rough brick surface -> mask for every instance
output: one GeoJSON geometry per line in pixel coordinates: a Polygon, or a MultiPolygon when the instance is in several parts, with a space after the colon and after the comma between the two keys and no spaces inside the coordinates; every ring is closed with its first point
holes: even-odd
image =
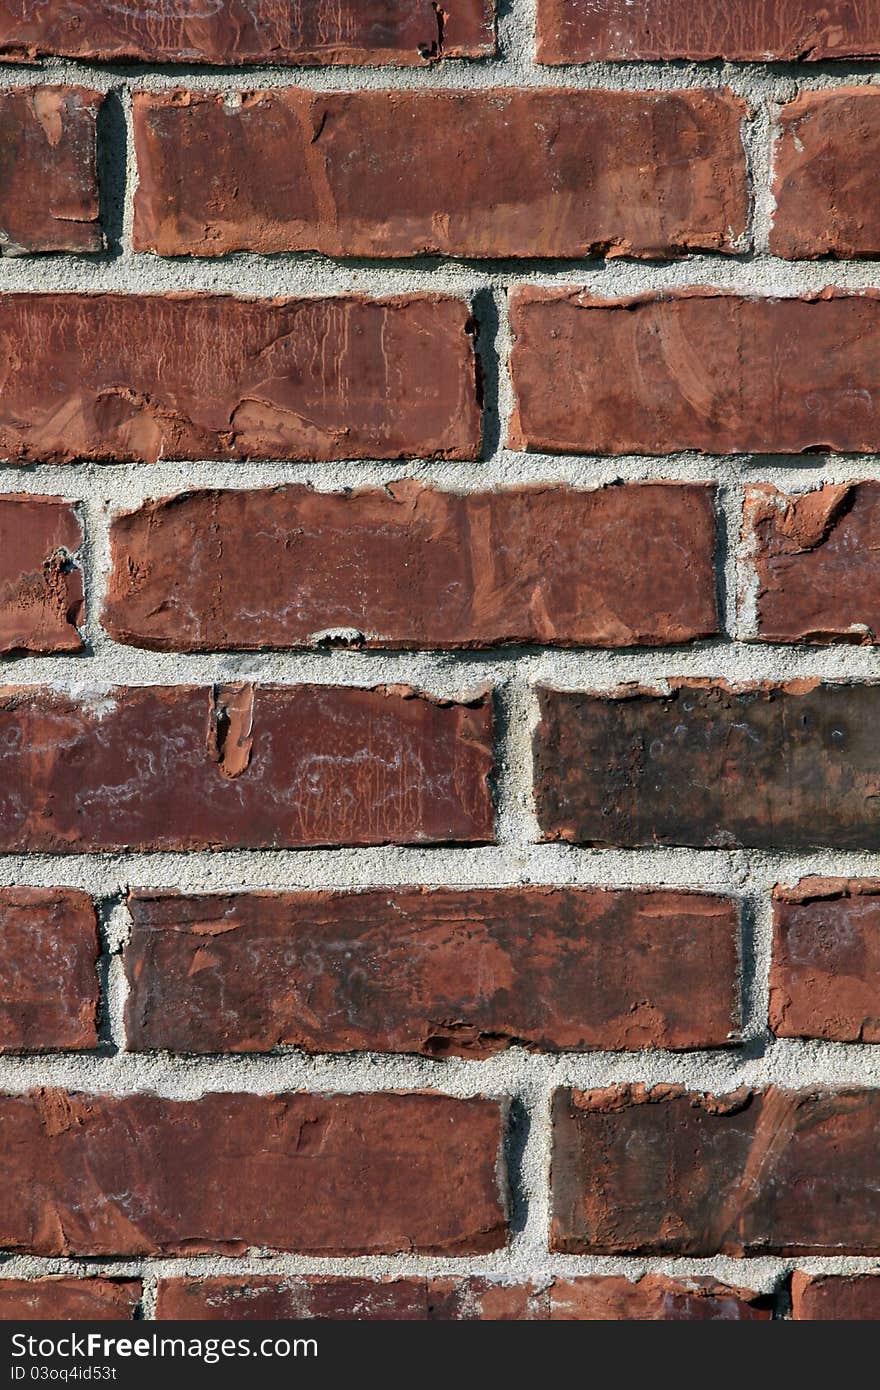
{"type": "Polygon", "coordinates": [[[676,1280],[649,1274],[636,1283],[617,1277],[554,1279],[544,1285],[475,1278],[405,1278],[378,1280],[361,1278],[293,1277],[160,1279],[157,1294],[157,1317],[172,1320],[281,1320],[288,1319],[357,1320],[767,1320],[771,1316],[767,1300],[751,1292],[699,1278],[676,1280]]]}
{"type": "Polygon", "coordinates": [[[0,252],[95,252],[102,248],[96,164],[96,125],[101,96],[78,87],[44,87],[0,91],[0,252]]]}
{"type": "Polygon", "coordinates": [[[803,93],[782,109],[779,118],[780,135],[774,151],[774,196],[776,205],[770,245],[776,255],[793,258],[874,256],[880,253],[880,218],[871,171],[880,156],[880,94],[871,88],[856,87],[803,93]]]}
{"type": "Polygon", "coordinates": [[[808,298],[745,297],[704,288],[624,299],[600,299],[576,290],[548,291],[528,288],[512,296],[512,324],[516,340],[511,359],[517,407],[511,426],[511,447],[538,451],[610,454],[670,454],[684,449],[717,454],[759,452],[793,454],[819,449],[870,453],[880,448],[880,292],[824,292],[808,298]]]}
{"type": "Polygon", "coordinates": [[[849,642],[867,644],[880,642],[880,566],[875,541],[880,520],[880,482],[865,481],[848,485],[829,484],[806,493],[787,495],[769,484],[754,485],[746,491],[743,534],[746,557],[746,607],[754,616],[757,637],[770,641],[809,643],[849,642]]]}
{"type": "Polygon", "coordinates": [[[0,1321],[122,1321],[132,1319],[141,1296],[140,1281],[123,1279],[50,1277],[29,1279],[0,1279],[0,1321]]]}
{"type": "Polygon", "coordinates": [[[591,1092],[557,1091],[553,1107],[552,1204],[551,1248],[568,1253],[634,1253],[698,1256],[756,1254],[878,1254],[880,1243],[880,1094],[877,1090],[743,1091],[716,1097],[688,1093],[679,1087],[621,1087],[591,1092]]]}
{"type": "Polygon", "coordinates": [[[188,459],[318,459],[418,456],[473,457],[479,449],[480,425],[468,307],[461,301],[432,295],[377,299],[248,300],[208,295],[19,294],[0,297],[0,358],[7,365],[0,414],[0,453],[14,462],[67,462],[79,459],[154,461],[161,456],[188,459]]]}
{"type": "Polygon", "coordinates": [[[139,893],[129,898],[134,931],[124,956],[130,991],[126,1007],[128,1046],[194,1052],[260,1051],[284,1044],[319,1052],[366,1050],[485,1056],[517,1042],[538,1049],[724,1046],[737,1032],[740,1021],[736,904],[730,900],[682,892],[635,893],[531,888],[523,890],[389,890],[358,893],[245,894],[194,897],[139,893]]]}
{"type": "Polygon", "coordinates": [[[816,61],[832,59],[873,57],[880,54],[880,3],[876,0],[827,0],[820,4],[813,0],[636,0],[542,0],[538,0],[537,57],[540,63],[727,58],[738,61],[816,61]]]}
{"type": "Polygon", "coordinates": [[[135,203],[135,245],[165,255],[221,255],[240,249],[263,252],[316,250],[334,256],[396,257],[430,253],[485,257],[543,257],[615,254],[662,256],[696,248],[731,252],[741,244],[747,225],[748,195],[741,127],[747,108],[728,92],[639,93],[503,90],[471,91],[316,93],[300,90],[251,92],[234,106],[221,92],[143,93],[135,97],[135,136],[140,180],[135,203]]]}
{"type": "Polygon", "coordinates": [[[269,490],[195,492],[152,502],[113,521],[113,568],[103,622],[118,641],[167,650],[309,646],[330,629],[346,629],[353,645],[384,647],[481,647],[503,642],[614,646],[674,643],[711,635],[717,631],[713,489],[704,485],[635,485],[586,491],[550,486],[460,495],[399,481],[386,487],[328,494],[297,485],[269,490]]]}
{"type": "Polygon", "coordinates": [[[626,686],[611,696],[540,690],[541,721],[534,737],[536,792],[539,818],[545,838],[600,845],[638,846],[659,844],[710,847],[877,849],[880,845],[880,748],[873,733],[880,715],[880,686],[806,681],[736,687],[696,680],[671,682],[668,695],[626,686]]]}
{"type": "Polygon", "coordinates": [[[149,4],[120,4],[118,0],[54,0],[35,6],[32,0],[0,0],[0,51],[6,58],[26,60],[46,54],[117,61],[136,60],[217,65],[379,63],[419,65],[444,57],[479,56],[494,52],[494,18],[491,0],[457,0],[449,14],[427,0],[314,0],[304,4],[286,0],[150,0],[149,4]]]}
{"type": "Polygon", "coordinates": [[[808,878],[793,888],[776,888],[774,895],[774,937],[770,979],[770,1027],[778,1036],[819,1038],[842,1042],[880,1042],[880,881],[808,878]]]}
{"type": "Polygon", "coordinates": [[[431,1093],[338,1095],[243,1095],[216,1093],[185,1103],[143,1093],[121,1098],[42,1090],[0,1099],[0,1242],[5,1249],[47,1255],[243,1254],[252,1246],[326,1255],[400,1251],[458,1255],[483,1253],[504,1245],[506,1237],[505,1197],[501,1158],[503,1109],[485,1098],[456,1099],[431,1093]]]}
{"type": "Polygon", "coordinates": [[[210,688],[184,686],[122,689],[80,699],[35,688],[7,687],[0,692],[0,851],[77,852],[128,847],[146,849],[252,848],[490,840],[493,833],[493,808],[486,780],[492,767],[491,700],[484,695],[467,704],[436,700],[399,686],[368,690],[312,686],[253,686],[245,684],[210,688]]]}
{"type": "Polygon", "coordinates": [[[832,1275],[808,1275],[797,1270],[792,1276],[791,1291],[793,1320],[865,1320],[880,1321],[880,1277],[873,1275],[836,1276],[832,1275]]]}
{"type": "Polygon", "coordinates": [[[96,968],[100,949],[95,910],[87,894],[71,889],[18,888],[0,888],[0,1051],[49,1051],[59,1049],[87,1049],[96,1047],[99,992],[96,968]]]}
{"type": "Polygon", "coordinates": [[[82,531],[74,506],[59,499],[26,495],[0,495],[0,652],[28,651],[42,653],[77,651],[83,646],[77,627],[84,619],[83,585],[82,572],[71,558],[81,545],[82,531]]]}

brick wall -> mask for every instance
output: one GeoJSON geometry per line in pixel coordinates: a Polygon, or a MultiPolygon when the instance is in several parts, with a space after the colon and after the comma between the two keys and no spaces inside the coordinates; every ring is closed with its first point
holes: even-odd
{"type": "Polygon", "coordinates": [[[880,711],[876,649],[880,634],[880,225],[874,172],[880,149],[880,4],[697,0],[508,0],[496,22],[488,0],[217,3],[198,15],[175,0],[123,11],[109,0],[0,1],[0,649],[0,1252],[0,1317],[658,1318],[880,1317],[880,711]]]}

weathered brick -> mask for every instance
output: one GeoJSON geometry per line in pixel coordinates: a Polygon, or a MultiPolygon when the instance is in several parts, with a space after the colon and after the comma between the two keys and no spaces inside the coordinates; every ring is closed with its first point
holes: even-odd
{"type": "Polygon", "coordinates": [[[363,298],[250,300],[203,294],[147,295],[14,294],[0,297],[0,352],[6,368],[0,415],[0,454],[15,462],[67,462],[75,460],[240,459],[322,460],[355,457],[438,456],[469,459],[478,453],[481,431],[468,307],[459,300],[431,295],[376,299],[363,298]]]}
{"type": "Polygon", "coordinates": [[[698,249],[733,252],[744,244],[749,202],[741,128],[746,106],[728,91],[619,92],[503,89],[488,91],[368,91],[326,94],[297,89],[250,92],[234,105],[220,92],[146,92],[135,95],[134,126],[139,175],[134,230],[136,248],[166,255],[221,255],[234,251],[315,251],[334,256],[402,257],[424,253],[484,257],[547,257],[619,254],[652,257],[698,249]]]}
{"type": "Polygon", "coordinates": [[[35,6],[32,0],[0,0],[0,53],[8,60],[28,60],[51,53],[82,59],[195,63],[229,66],[253,64],[340,64],[377,63],[419,65],[442,58],[483,56],[494,52],[494,12],[491,0],[458,0],[448,13],[426,0],[310,0],[306,5],[289,0],[213,0],[209,3],[175,0],[150,0],[149,5],[120,5],[117,0],[54,0],[35,6]]]}
{"type": "Polygon", "coordinates": [[[0,496],[0,652],[23,650],[40,653],[80,650],[83,643],[77,628],[84,618],[83,583],[82,572],[70,559],[82,542],[82,531],[74,506],[59,499],[21,494],[0,496]]]}
{"type": "Polygon", "coordinates": [[[620,1086],[599,1092],[557,1091],[553,1107],[552,1206],[551,1247],[565,1253],[646,1254],[699,1256],[757,1254],[877,1254],[880,1250],[880,1090],[747,1091],[715,1097],[689,1093],[676,1086],[620,1086]]]}
{"type": "Polygon", "coordinates": [[[502,1172],[503,1106],[486,1098],[457,1099],[428,1092],[343,1095],[247,1095],[211,1093],[196,1101],[174,1101],[147,1094],[114,1097],[42,1090],[0,1098],[0,1242],[5,1250],[48,1255],[244,1254],[252,1246],[325,1255],[405,1251],[455,1255],[484,1253],[504,1245],[506,1237],[505,1196],[502,1172]]]}
{"type": "Polygon", "coordinates": [[[610,454],[668,454],[686,449],[715,454],[762,452],[793,454],[816,449],[874,453],[880,446],[880,292],[845,293],[828,290],[802,298],[746,297],[704,288],[623,299],[600,299],[576,290],[548,291],[528,288],[512,296],[512,323],[515,339],[511,363],[517,406],[511,426],[510,447],[546,452],[610,454]]]}
{"type": "Polygon", "coordinates": [[[769,1025],[778,1036],[819,1038],[842,1042],[880,1043],[880,881],[807,878],[793,888],[777,888],[774,893],[774,934],[770,981],[769,1025]]]}
{"type": "Polygon", "coordinates": [[[96,162],[96,122],[102,98],[98,93],[75,87],[46,87],[0,90],[0,250],[8,252],[94,252],[102,249],[96,162]]]}
{"type": "Polygon", "coordinates": [[[744,596],[748,619],[755,623],[755,636],[768,641],[811,643],[846,642],[868,644],[880,642],[880,565],[874,543],[880,521],[880,482],[866,481],[845,485],[828,484],[811,492],[789,495],[766,483],[747,488],[743,528],[745,576],[744,596]]]}
{"type": "Polygon", "coordinates": [[[98,1045],[97,1024],[99,993],[96,969],[100,948],[94,907],[88,895],[74,889],[0,888],[0,1051],[35,1051],[94,1048],[98,1045]]]}
{"type": "Polygon", "coordinates": [[[502,890],[385,890],[355,893],[258,893],[188,897],[176,894],[136,893],[128,899],[134,927],[124,959],[130,990],[125,1012],[129,1047],[190,1052],[263,1051],[285,1044],[325,1053],[364,1050],[486,1056],[515,1043],[545,1050],[723,1046],[737,1036],[740,1023],[737,909],[730,899],[676,891],[639,892],[533,888],[502,890]]]}
{"type": "Polygon", "coordinates": [[[716,540],[712,487],[701,484],[649,484],[581,491],[549,486],[466,494],[442,492],[411,482],[395,482],[385,487],[327,494],[300,485],[263,490],[194,492],[150,502],[112,522],[112,571],[103,622],[118,641],[160,649],[205,650],[314,645],[329,630],[347,630],[353,645],[373,647],[480,647],[503,643],[616,646],[675,643],[712,635],[718,627],[713,556],[716,540]]]}
{"type": "Polygon", "coordinates": [[[796,1320],[880,1320],[880,1276],[872,1275],[809,1275],[797,1270],[792,1277],[792,1317],[796,1320]]]}
{"type": "Polygon", "coordinates": [[[157,1294],[157,1318],[175,1320],[518,1320],[769,1320],[771,1312],[766,1299],[748,1290],[732,1288],[704,1278],[670,1279],[660,1275],[646,1275],[636,1283],[622,1277],[590,1277],[521,1284],[481,1278],[399,1278],[387,1279],[271,1276],[246,1278],[217,1277],[160,1279],[157,1294]]]}
{"type": "Polygon", "coordinates": [[[140,1281],[97,1277],[86,1278],[50,1277],[30,1279],[0,1279],[0,1321],[121,1321],[132,1319],[141,1296],[140,1281]]]}
{"type": "Polygon", "coordinates": [[[880,720],[880,686],[808,681],[731,687],[722,682],[676,680],[665,694],[631,686],[606,694],[540,690],[541,721],[534,737],[536,798],[544,839],[629,847],[661,844],[706,847],[880,849],[880,807],[877,795],[880,749],[873,732],[880,720]]]}
{"type": "Polygon", "coordinates": [[[739,61],[816,61],[832,59],[876,57],[880,52],[880,3],[876,0],[823,0],[733,0],[622,0],[538,0],[537,57],[541,63],[724,58],[739,61]]]}
{"type": "Polygon", "coordinates": [[[795,101],[783,107],[778,119],[780,132],[774,155],[774,184],[775,210],[769,245],[775,255],[796,258],[872,256],[880,252],[880,218],[872,172],[880,155],[880,93],[870,87],[852,87],[826,91],[802,92],[795,101]]]}
{"type": "Polygon", "coordinates": [[[492,767],[492,700],[482,695],[467,703],[438,700],[398,686],[370,690],[314,686],[244,686],[113,688],[100,696],[75,698],[39,688],[7,687],[0,692],[0,851],[77,852],[128,847],[146,849],[260,848],[344,844],[484,842],[493,837],[493,807],[486,781],[492,767]]]}

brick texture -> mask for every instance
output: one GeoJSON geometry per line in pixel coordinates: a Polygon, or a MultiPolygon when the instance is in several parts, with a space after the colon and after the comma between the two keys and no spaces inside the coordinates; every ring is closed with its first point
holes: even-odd
{"type": "Polygon", "coordinates": [[[23,495],[0,496],[0,652],[26,651],[40,653],[80,651],[83,643],[78,628],[85,617],[81,569],[71,559],[83,540],[81,526],[73,506],[58,499],[23,495]]]}
{"type": "Polygon", "coordinates": [[[0,1279],[0,1321],[125,1321],[133,1318],[141,1296],[140,1281],[123,1279],[50,1277],[27,1279],[0,1279]]]}
{"type": "Polygon", "coordinates": [[[190,1052],[262,1051],[284,1044],[321,1052],[367,1050],[484,1057],[514,1043],[544,1050],[654,1046],[676,1048],[721,1046],[735,1038],[740,1021],[736,905],[727,899],[679,892],[636,893],[535,889],[524,890],[409,891],[186,896],[135,894],[128,900],[134,927],[124,958],[130,987],[126,1011],[129,1046],[190,1052]]]}
{"type": "Polygon", "coordinates": [[[351,298],[260,301],[213,295],[17,294],[0,297],[0,352],[7,367],[0,416],[0,452],[12,462],[69,462],[81,459],[154,461],[161,456],[188,459],[334,459],[356,457],[394,458],[409,455],[469,458],[477,452],[481,433],[468,308],[461,300],[428,295],[385,299],[351,298]]]}
{"type": "Polygon", "coordinates": [[[322,1320],[520,1320],[769,1320],[769,1301],[754,1293],[697,1277],[680,1281],[649,1274],[636,1282],[614,1277],[558,1278],[539,1284],[472,1278],[405,1278],[374,1280],[361,1278],[295,1277],[160,1279],[157,1296],[157,1315],[160,1319],[229,1320],[317,1319],[322,1320]]]}
{"type": "Polygon", "coordinates": [[[70,889],[18,888],[0,888],[0,1051],[49,1051],[59,1049],[91,1049],[98,1045],[97,1022],[99,995],[97,968],[99,944],[95,910],[87,894],[70,889]]]}
{"type": "Polygon", "coordinates": [[[400,257],[426,253],[486,257],[542,257],[620,254],[659,256],[700,248],[732,252],[745,236],[749,201],[741,125],[747,110],[729,92],[631,93],[505,90],[318,94],[301,90],[252,92],[233,104],[220,92],[143,93],[135,97],[135,138],[140,176],[135,205],[135,241],[139,249],[168,254],[222,255],[239,249],[264,252],[316,250],[334,256],[400,257]]]}
{"type": "Polygon", "coordinates": [[[96,93],[77,87],[45,87],[0,91],[0,249],[6,253],[45,252],[94,252],[103,249],[103,235],[100,227],[96,162],[96,122],[102,98],[96,93]]]}
{"type": "Polygon", "coordinates": [[[536,799],[544,838],[596,845],[643,846],[659,844],[708,847],[876,849],[880,844],[880,816],[876,793],[880,754],[871,730],[880,714],[880,686],[807,681],[734,687],[702,680],[669,681],[669,694],[625,686],[611,696],[540,690],[541,721],[534,737],[536,799]]]}
{"type": "Polygon", "coordinates": [[[685,642],[717,632],[713,490],[705,485],[635,485],[582,492],[553,486],[460,495],[401,481],[382,488],[328,494],[297,486],[265,490],[196,492],[152,502],[113,521],[113,569],[103,621],[116,640],[159,649],[182,650],[308,646],[321,641],[321,634],[343,628],[353,645],[372,647],[486,647],[499,643],[616,646],[685,642]]]}
{"type": "Polygon", "coordinates": [[[770,979],[770,1025],[777,1036],[818,1038],[840,1042],[880,1042],[880,881],[808,878],[793,888],[777,888],[774,894],[774,940],[770,979]]]}
{"type": "Polygon", "coordinates": [[[880,482],[867,481],[846,485],[829,484],[806,493],[787,495],[769,484],[758,484],[746,490],[743,537],[746,555],[745,584],[747,609],[753,610],[757,636],[767,641],[809,643],[849,642],[874,645],[880,638],[880,570],[874,540],[880,519],[880,482]]]}
{"type": "Polygon", "coordinates": [[[738,61],[820,61],[832,59],[876,57],[880,52],[880,3],[876,0],[828,0],[821,4],[806,0],[752,0],[731,4],[729,0],[613,0],[538,0],[537,57],[540,63],[727,58],[738,61]]]}
{"type": "Polygon", "coordinates": [[[42,1255],[242,1254],[253,1246],[326,1255],[405,1251],[451,1255],[478,1254],[502,1247],[506,1239],[505,1195],[500,1156],[504,1113],[497,1102],[481,1098],[459,1100],[431,1093],[325,1096],[212,1094],[188,1103],[142,1094],[121,1098],[42,1090],[0,1099],[0,1241],[5,1249],[42,1255]]]}
{"type": "Polygon", "coordinates": [[[854,87],[825,92],[805,92],[783,108],[779,118],[780,133],[774,153],[774,198],[776,204],[770,249],[777,255],[791,258],[876,256],[880,251],[880,220],[869,170],[880,155],[880,94],[869,88],[854,87]]]}
{"type": "Polygon", "coordinates": [[[624,1086],[593,1092],[557,1091],[553,1105],[552,1206],[551,1247],[565,1253],[711,1256],[715,1254],[877,1254],[880,1249],[880,1186],[879,1181],[880,1093],[874,1090],[740,1091],[717,1097],[689,1093],[676,1086],[624,1086]]]}
{"type": "Polygon", "coordinates": [[[880,443],[880,295],[872,290],[854,294],[828,291],[806,298],[744,297],[705,288],[625,299],[600,299],[585,292],[524,289],[513,296],[512,325],[516,339],[511,366],[518,405],[511,425],[510,447],[545,452],[610,454],[670,454],[684,449],[713,454],[769,453],[794,454],[820,449],[856,453],[877,451],[880,443]]]}
{"type": "Polygon", "coordinates": [[[880,1277],[868,1275],[858,1276],[810,1275],[797,1271],[793,1274],[791,1283],[792,1314],[793,1320],[880,1320],[880,1277]]]}
{"type": "Polygon", "coordinates": [[[448,15],[426,0],[320,0],[307,4],[295,4],[290,0],[215,0],[181,4],[179,0],[151,0],[148,5],[120,5],[117,0],[53,0],[35,7],[32,0],[0,0],[0,54],[10,59],[29,60],[44,54],[117,61],[138,60],[219,65],[377,63],[420,65],[441,58],[484,55],[494,51],[494,17],[491,0],[459,0],[448,15]]]}

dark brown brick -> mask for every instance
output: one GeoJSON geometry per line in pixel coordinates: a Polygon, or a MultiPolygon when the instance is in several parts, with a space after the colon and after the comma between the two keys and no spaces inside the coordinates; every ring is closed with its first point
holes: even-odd
{"type": "Polygon", "coordinates": [[[874,644],[880,641],[880,567],[874,542],[880,522],[880,482],[867,481],[845,485],[829,484],[809,492],[789,496],[767,483],[747,488],[743,530],[747,582],[745,591],[750,617],[756,624],[756,636],[768,641],[820,643],[841,642],[874,644]]]}
{"type": "Polygon", "coordinates": [[[630,847],[662,844],[715,848],[742,846],[771,849],[819,847],[872,850],[880,847],[880,807],[877,796],[880,748],[873,732],[880,718],[880,686],[807,681],[735,687],[698,680],[670,681],[668,694],[631,686],[607,694],[540,691],[542,719],[534,737],[536,797],[544,839],[630,847]]]}
{"type": "Polygon", "coordinates": [[[0,1279],[0,1321],[122,1321],[132,1319],[141,1296],[140,1281],[97,1277],[91,1278],[50,1277],[25,1280],[15,1279],[0,1279]]]}
{"type": "Polygon", "coordinates": [[[503,1106],[486,1098],[456,1099],[429,1092],[345,1095],[245,1095],[214,1093],[195,1101],[172,1101],[150,1094],[114,1097],[41,1090],[0,1098],[0,1239],[3,1249],[50,1256],[83,1255],[102,1256],[244,1254],[252,1246],[325,1255],[406,1251],[452,1255],[477,1254],[500,1248],[507,1238],[502,1170],[503,1106]]]}
{"type": "Polygon", "coordinates": [[[0,496],[0,650],[7,653],[22,650],[40,653],[81,650],[82,642],[77,626],[84,618],[82,571],[70,560],[82,542],[82,531],[74,506],[59,499],[21,494],[0,496]]]}
{"type": "Polygon", "coordinates": [[[826,91],[802,92],[795,101],[783,107],[779,117],[780,136],[774,154],[774,195],[776,204],[769,246],[775,255],[794,258],[874,256],[880,253],[880,216],[871,172],[880,157],[880,93],[870,87],[852,87],[826,91]]]}
{"type": "Polygon", "coordinates": [[[598,1092],[557,1091],[553,1107],[552,1206],[551,1247],[564,1253],[685,1255],[689,1256],[781,1254],[877,1254],[880,1250],[880,1090],[740,1091],[717,1097],[689,1093],[678,1087],[621,1086],[598,1092]]]}
{"type": "Polygon", "coordinates": [[[113,521],[113,565],[103,623],[118,641],[160,649],[206,650],[314,645],[329,629],[351,631],[353,644],[371,647],[480,647],[503,643],[616,646],[675,643],[712,635],[718,628],[713,557],[716,539],[712,487],[701,484],[649,484],[581,491],[549,486],[467,494],[440,492],[412,482],[395,482],[384,488],[325,494],[300,485],[265,490],[196,492],[151,502],[113,521]]]}
{"type": "Polygon", "coordinates": [[[849,1276],[819,1275],[811,1276],[797,1270],[792,1277],[792,1317],[796,1320],[880,1320],[880,1275],[857,1275],[849,1276]]]}
{"type": "Polygon", "coordinates": [[[778,1036],[819,1038],[842,1042],[880,1043],[880,881],[807,878],[793,888],[777,888],[774,893],[774,937],[770,981],[770,1026],[778,1036]]]}
{"type": "Polygon", "coordinates": [[[724,58],[739,61],[816,61],[832,59],[876,57],[880,52],[880,3],[876,0],[776,0],[661,0],[567,0],[538,0],[537,61],[550,64],[595,61],[659,60],[724,58]]]}
{"type": "Polygon", "coordinates": [[[0,90],[0,249],[6,252],[94,252],[103,249],[103,235],[100,227],[96,162],[96,124],[102,96],[78,87],[46,87],[0,90]]]}
{"type": "Polygon", "coordinates": [[[316,251],[332,256],[405,257],[424,253],[475,257],[664,256],[694,249],[732,252],[742,247],[748,220],[748,189],[741,129],[746,107],[728,91],[627,92],[502,89],[487,91],[368,91],[324,94],[299,89],[250,92],[234,105],[224,93],[184,91],[136,94],[134,125],[139,174],[134,231],[136,248],[170,255],[217,256],[242,249],[255,252],[316,251]]]}
{"type": "Polygon", "coordinates": [[[448,13],[426,0],[311,0],[306,4],[281,0],[153,0],[147,5],[120,4],[117,0],[50,0],[35,7],[33,0],[0,0],[0,52],[8,59],[26,60],[53,54],[85,59],[212,64],[222,66],[257,64],[349,64],[366,63],[420,65],[441,58],[483,56],[494,52],[494,13],[491,0],[458,0],[448,13]]]}
{"type": "Polygon", "coordinates": [[[97,1024],[99,994],[96,967],[100,951],[95,910],[89,895],[74,889],[0,888],[0,1051],[39,1051],[59,1049],[91,1049],[98,1045],[97,1024]]]}
{"type": "Polygon", "coordinates": [[[736,1038],[740,1024],[737,908],[732,900],[677,891],[638,892],[533,888],[485,890],[384,890],[356,893],[256,893],[192,897],[137,892],[128,899],[134,925],[124,962],[131,989],[125,1010],[129,1047],[190,1052],[264,1051],[283,1044],[320,1052],[364,1050],[486,1056],[515,1043],[542,1050],[712,1047],[736,1038]]]}
{"type": "Polygon", "coordinates": [[[8,686],[0,692],[0,850],[64,853],[129,847],[142,849],[271,848],[340,844],[484,842],[493,837],[493,808],[486,780],[492,768],[492,703],[486,695],[464,704],[434,699],[401,686],[365,690],[340,687],[235,685],[222,687],[116,688],[92,698],[74,698],[38,688],[8,686]]]}
{"type": "Polygon", "coordinates": [[[248,300],[199,294],[148,295],[15,294],[0,297],[0,353],[6,366],[0,421],[0,453],[14,462],[70,462],[78,459],[154,461],[159,458],[322,460],[356,457],[438,456],[469,459],[479,452],[480,426],[468,306],[458,300],[430,295],[377,299],[248,300]]]}
{"type": "Polygon", "coordinates": [[[858,453],[880,449],[880,292],[843,293],[828,290],[805,298],[751,298],[703,288],[627,299],[599,299],[578,291],[519,290],[513,297],[512,324],[515,336],[511,367],[518,406],[511,425],[511,447],[546,452],[608,454],[668,454],[686,449],[715,454],[766,453],[793,454],[819,449],[858,453]]]}
{"type": "Polygon", "coordinates": [[[227,1277],[165,1279],[158,1282],[157,1318],[175,1320],[567,1320],[769,1320],[771,1312],[766,1299],[748,1290],[731,1288],[701,1277],[675,1281],[660,1275],[646,1275],[636,1283],[621,1277],[556,1278],[543,1283],[514,1284],[501,1279],[457,1278],[396,1278],[386,1279],[270,1276],[234,1279],[227,1277]]]}

